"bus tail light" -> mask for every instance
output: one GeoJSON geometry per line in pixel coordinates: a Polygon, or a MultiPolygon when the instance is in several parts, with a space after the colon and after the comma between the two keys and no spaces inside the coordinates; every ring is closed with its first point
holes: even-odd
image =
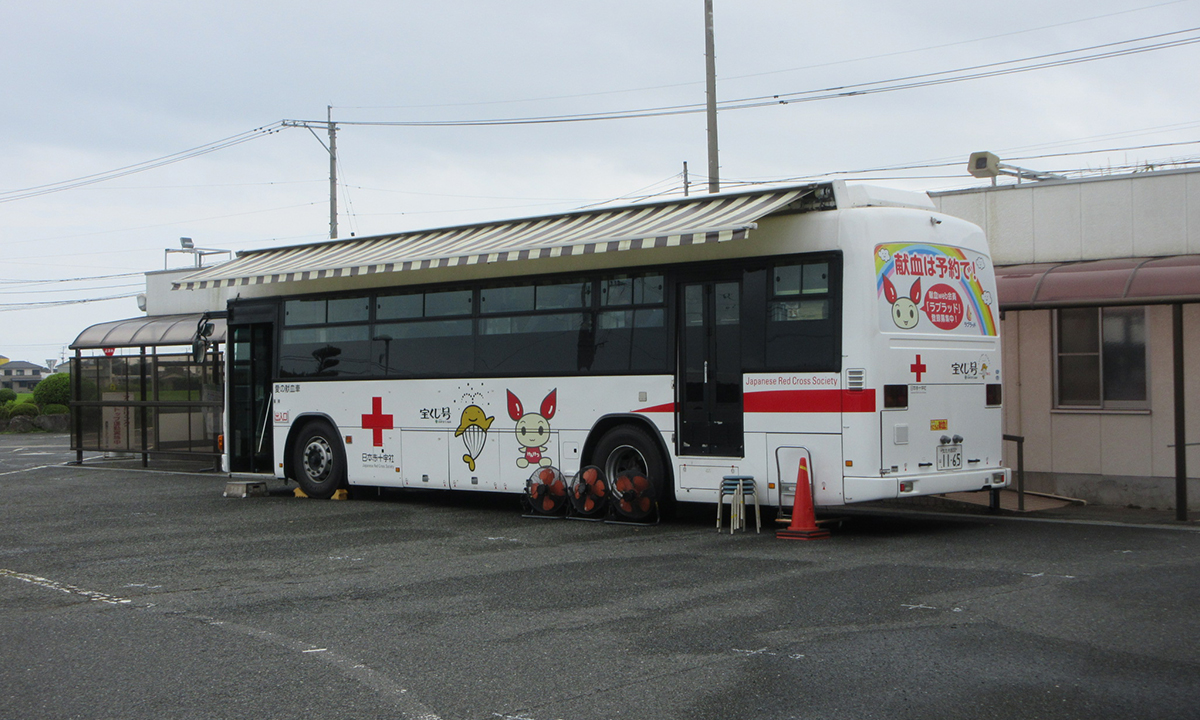
{"type": "Polygon", "coordinates": [[[1002,396],[1002,386],[998,383],[986,385],[986,405],[989,407],[1001,406],[1002,396]]]}
{"type": "Polygon", "coordinates": [[[896,385],[884,385],[884,409],[906,409],[908,406],[908,386],[904,384],[896,385]]]}
{"type": "Polygon", "coordinates": [[[915,483],[912,481],[902,481],[899,486],[900,493],[909,493],[913,491],[915,483]]]}
{"type": "Polygon", "coordinates": [[[224,453],[224,435],[220,433],[217,437],[217,446],[218,452],[224,453]]]}

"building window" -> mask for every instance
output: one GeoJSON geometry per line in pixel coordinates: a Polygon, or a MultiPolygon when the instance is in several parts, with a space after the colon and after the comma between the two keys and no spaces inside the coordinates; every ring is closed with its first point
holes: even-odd
{"type": "Polygon", "coordinates": [[[1146,355],[1146,320],[1144,307],[1113,307],[1109,308],[1078,308],[1057,310],[1055,317],[1056,365],[1056,406],[1066,408],[1140,409],[1148,407],[1146,355]]]}

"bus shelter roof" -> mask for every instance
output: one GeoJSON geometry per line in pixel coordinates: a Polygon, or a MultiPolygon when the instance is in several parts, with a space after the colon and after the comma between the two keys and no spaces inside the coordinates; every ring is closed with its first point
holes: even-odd
{"type": "Polygon", "coordinates": [[[745,237],[758,220],[817,190],[821,185],[808,185],[748,193],[708,196],[648,204],[581,211],[557,215],[333,241],[296,246],[240,252],[234,260],[196,272],[181,279],[174,288],[197,289],[343,277],[509,261],[559,257],[729,241],[745,237]]]}
{"type": "Polygon", "coordinates": [[[996,267],[996,273],[1001,310],[1020,310],[1063,307],[1189,303],[1200,301],[1200,255],[1175,255],[1160,257],[1123,258],[1086,261],[1030,264],[996,267]]]}
{"type": "MultiPolygon", "coordinates": [[[[184,315],[144,316],[96,324],[84,330],[69,347],[73,349],[92,349],[138,347],[182,345],[190,345],[196,337],[197,328],[204,314],[186,314],[184,315]]],[[[212,334],[208,338],[209,342],[220,343],[226,340],[226,319],[218,317],[207,318],[214,326],[212,334]]]]}

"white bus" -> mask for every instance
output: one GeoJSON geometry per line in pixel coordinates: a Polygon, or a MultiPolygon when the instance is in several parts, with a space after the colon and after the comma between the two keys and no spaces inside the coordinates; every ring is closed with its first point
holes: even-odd
{"type": "Polygon", "coordinates": [[[292,478],[309,496],[326,497],[349,485],[527,493],[535,510],[559,512],[564,479],[605,477],[613,486],[586,507],[641,520],[657,502],[716,502],[724,475],[752,476],[763,504],[790,508],[799,465],[805,460],[816,506],[1005,487],[1011,475],[1002,465],[1000,308],[988,248],[980,228],[936,211],[926,195],[836,182],[707,196],[509,221],[250,252],[184,279],[181,286],[239,295],[229,302],[227,449],[229,468],[292,478]]]}

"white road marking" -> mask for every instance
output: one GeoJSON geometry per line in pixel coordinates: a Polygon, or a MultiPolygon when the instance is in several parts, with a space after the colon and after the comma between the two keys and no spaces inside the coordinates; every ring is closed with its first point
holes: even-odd
{"type": "MultiPolygon", "coordinates": [[[[170,615],[182,617],[225,629],[323,660],[333,665],[346,675],[385,696],[399,709],[402,720],[442,720],[439,716],[407,695],[408,691],[383,673],[370,669],[364,664],[330,651],[324,647],[319,647],[270,632],[205,616],[166,611],[170,615]]],[[[156,603],[135,604],[132,599],[123,598],[26,573],[0,568],[0,577],[6,577],[49,589],[113,605],[145,610],[157,609],[156,603]]],[[[130,583],[127,587],[137,586],[130,583]]]]}
{"type": "Polygon", "coordinates": [[[114,605],[121,605],[133,603],[131,599],[123,598],[96,591],[86,590],[73,585],[62,583],[38,576],[6,569],[0,569],[0,577],[8,577],[42,587],[73,595],[77,595],[92,600],[114,605]]]}
{"type": "Polygon", "coordinates": [[[2,476],[26,472],[53,467],[54,466],[48,465],[42,465],[23,469],[4,472],[0,473],[0,476],[2,476]]]}

